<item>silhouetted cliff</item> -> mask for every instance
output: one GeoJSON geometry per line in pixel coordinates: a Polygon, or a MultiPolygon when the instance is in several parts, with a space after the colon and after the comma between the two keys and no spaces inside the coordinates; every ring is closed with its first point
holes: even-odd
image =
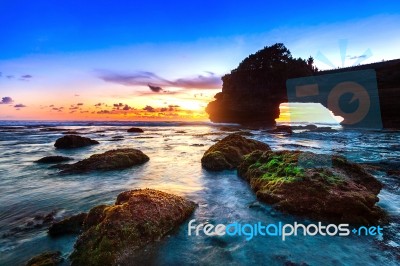
{"type": "Polygon", "coordinates": [[[283,44],[280,43],[267,47],[251,55],[242,61],[237,68],[231,71],[231,73],[222,77],[223,84],[222,91],[215,95],[215,101],[209,103],[206,109],[210,116],[210,120],[214,122],[228,122],[244,124],[248,124],[259,123],[265,125],[275,125],[275,119],[279,117],[279,104],[283,102],[287,101],[286,88],[286,80],[290,78],[309,76],[313,74],[315,70],[312,65],[313,59],[309,57],[308,61],[298,58],[293,58],[289,50],[283,44]]]}
{"type": "Polygon", "coordinates": [[[222,92],[215,94],[215,101],[210,102],[206,109],[212,122],[227,122],[245,124],[254,124],[266,126],[275,126],[275,119],[279,117],[279,104],[287,101],[287,94],[286,83],[287,79],[310,76],[346,72],[367,69],[376,69],[382,120],[384,128],[400,128],[400,120],[398,114],[400,114],[400,60],[396,60],[327,71],[318,71],[313,66],[313,61],[311,57],[307,60],[292,57],[289,51],[283,44],[279,43],[260,50],[243,60],[238,67],[222,78],[223,83],[222,92]]]}

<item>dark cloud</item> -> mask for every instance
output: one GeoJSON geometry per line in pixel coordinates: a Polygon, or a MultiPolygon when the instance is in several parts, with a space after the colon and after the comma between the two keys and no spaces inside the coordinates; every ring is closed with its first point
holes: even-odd
{"type": "Polygon", "coordinates": [[[81,103],[78,103],[77,106],[83,106],[85,104],[81,103]]]}
{"type": "Polygon", "coordinates": [[[78,94],[73,95],[76,97],[77,97],[81,96],[78,94]]]}
{"type": "Polygon", "coordinates": [[[80,108],[76,106],[77,107],[70,107],[69,110],[78,110],[80,108]]]}
{"type": "Polygon", "coordinates": [[[164,90],[162,88],[157,86],[153,86],[149,84],[148,83],[148,87],[149,87],[151,91],[156,92],[160,92],[164,90]]]}
{"type": "Polygon", "coordinates": [[[28,107],[22,104],[17,104],[13,106],[16,108],[23,108],[28,107]]]}
{"type": "Polygon", "coordinates": [[[207,72],[206,71],[207,75],[200,75],[196,77],[180,78],[181,79],[171,80],[165,79],[151,72],[144,72],[146,71],[136,72],[131,74],[119,73],[108,71],[97,71],[99,78],[105,81],[119,84],[127,86],[147,86],[154,92],[161,92],[162,88],[160,87],[177,87],[187,89],[215,89],[221,86],[222,82],[220,77],[211,72],[207,72]],[[150,84],[158,84],[156,85],[148,85],[150,84]]]}
{"type": "Polygon", "coordinates": [[[128,110],[135,109],[127,105],[125,105],[123,109],[123,110],[128,111],[128,110]]]}
{"type": "Polygon", "coordinates": [[[95,104],[95,107],[101,107],[102,105],[102,103],[99,103],[95,104]]]}
{"type": "Polygon", "coordinates": [[[26,75],[22,75],[21,78],[24,79],[30,79],[34,76],[28,74],[26,75]]]}
{"type": "Polygon", "coordinates": [[[13,99],[10,97],[3,97],[1,102],[0,100],[0,104],[9,104],[13,103],[13,99]]]}
{"type": "Polygon", "coordinates": [[[155,112],[155,108],[154,108],[151,106],[148,105],[142,109],[149,112],[155,112]]]}
{"type": "Polygon", "coordinates": [[[49,105],[49,107],[54,107],[54,105],[49,105]]]}
{"type": "Polygon", "coordinates": [[[13,75],[7,75],[6,78],[11,79],[15,78],[14,77],[13,75]]]}
{"type": "Polygon", "coordinates": [[[163,112],[168,111],[168,108],[161,108],[160,111],[163,112]]]}
{"type": "Polygon", "coordinates": [[[97,114],[108,114],[112,113],[108,110],[100,110],[102,111],[98,111],[97,114]]]}

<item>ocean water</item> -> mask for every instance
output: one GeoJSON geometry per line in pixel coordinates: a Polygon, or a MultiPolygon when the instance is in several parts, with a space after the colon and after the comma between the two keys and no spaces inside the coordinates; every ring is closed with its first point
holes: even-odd
{"type": "MultiPolygon", "coordinates": [[[[373,174],[385,185],[379,196],[379,205],[386,210],[390,217],[390,224],[384,227],[384,236],[355,236],[341,237],[305,236],[289,237],[285,242],[277,237],[256,237],[248,241],[242,236],[187,236],[187,224],[190,219],[196,219],[196,224],[207,222],[214,224],[238,222],[245,223],[274,223],[313,222],[304,218],[281,213],[258,201],[247,183],[237,176],[235,171],[225,171],[218,173],[208,172],[201,168],[200,159],[207,148],[229,133],[219,130],[220,126],[211,123],[97,122],[12,122],[1,121],[0,126],[0,265],[22,265],[31,257],[47,250],[60,250],[65,258],[64,265],[68,265],[68,258],[77,236],[50,238],[47,234],[47,225],[40,226],[45,215],[53,213],[57,219],[88,210],[96,205],[113,203],[120,192],[136,188],[153,188],[187,197],[199,205],[191,218],[160,241],[138,251],[126,261],[127,265],[287,265],[293,263],[306,265],[398,265],[400,257],[400,181],[395,177],[378,171],[373,174]],[[124,170],[68,175],[58,175],[56,169],[49,169],[49,165],[37,164],[33,161],[49,155],[60,155],[72,157],[77,161],[96,153],[100,153],[117,148],[138,148],[150,157],[150,161],[143,165],[124,170]],[[65,130],[76,130],[83,136],[98,140],[101,144],[72,150],[56,150],[53,145],[65,130]],[[139,134],[125,132],[130,126],[140,126],[146,132],[139,134]],[[123,136],[123,140],[115,141],[114,136],[123,136]],[[50,127],[61,131],[43,131],[50,127]]],[[[266,133],[262,130],[242,129],[254,133],[251,137],[269,144],[273,150],[296,149],[328,154],[332,153],[344,155],[351,160],[362,163],[384,163],[398,169],[400,165],[400,132],[388,131],[344,130],[337,126],[338,132],[315,133],[298,130],[292,135],[266,133]]]]}

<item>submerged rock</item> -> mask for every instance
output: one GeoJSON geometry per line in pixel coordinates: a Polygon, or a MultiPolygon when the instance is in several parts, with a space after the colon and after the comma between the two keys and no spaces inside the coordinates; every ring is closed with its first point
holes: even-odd
{"type": "Polygon", "coordinates": [[[32,258],[26,263],[26,266],[55,266],[60,264],[63,260],[63,258],[61,256],[61,252],[59,251],[47,251],[49,252],[45,252],[32,258]]]}
{"type": "Polygon", "coordinates": [[[291,126],[285,125],[279,125],[281,126],[276,126],[276,128],[271,130],[266,131],[269,133],[284,133],[291,134],[293,133],[292,128],[291,126]]]}
{"type": "Polygon", "coordinates": [[[132,133],[143,133],[144,132],[143,129],[134,127],[133,127],[129,129],[128,128],[127,132],[132,133]]]}
{"type": "Polygon", "coordinates": [[[235,127],[224,126],[219,128],[220,131],[224,131],[231,132],[240,131],[240,129],[235,127]]]}
{"type": "Polygon", "coordinates": [[[335,129],[330,128],[332,127],[316,127],[318,128],[310,129],[309,132],[337,132],[337,130],[335,129]]]}
{"type": "Polygon", "coordinates": [[[73,160],[73,158],[61,156],[46,156],[48,157],[44,157],[36,161],[38,163],[44,163],[48,164],[53,163],[59,163],[61,162],[73,160]]]}
{"type": "Polygon", "coordinates": [[[83,137],[76,135],[67,135],[63,137],[58,139],[57,139],[54,145],[56,148],[61,149],[77,148],[96,144],[99,144],[99,142],[95,140],[93,140],[89,138],[83,137]]]}
{"type": "Polygon", "coordinates": [[[291,151],[266,152],[256,151],[246,156],[238,168],[238,174],[249,182],[259,199],[267,203],[272,204],[278,209],[290,213],[303,215],[311,218],[337,222],[342,222],[358,224],[376,224],[384,218],[385,214],[376,204],[379,200],[377,196],[383,185],[359,165],[349,162],[343,157],[336,156],[320,155],[309,152],[291,151]]]}
{"type": "Polygon", "coordinates": [[[118,195],[117,199],[114,205],[109,206],[103,205],[94,208],[89,212],[84,224],[84,231],[76,242],[74,251],[70,257],[72,265],[118,265],[119,262],[131,254],[137,249],[144,246],[149,243],[160,239],[184,221],[191,215],[195,208],[195,203],[178,196],[155,190],[149,189],[139,189],[124,192],[118,195]]]}
{"type": "Polygon", "coordinates": [[[252,152],[256,150],[269,151],[271,150],[268,145],[259,141],[254,140],[245,138],[238,134],[231,134],[210,147],[204,154],[201,160],[202,166],[208,170],[215,171],[219,171],[229,169],[233,169],[237,167],[241,161],[243,156],[252,152]]]}
{"type": "Polygon", "coordinates": [[[85,219],[86,219],[87,215],[86,213],[79,213],[81,214],[74,215],[63,220],[58,222],[53,223],[49,228],[48,232],[50,236],[59,236],[67,234],[76,234],[80,233],[81,230],[85,219]]]}
{"type": "Polygon", "coordinates": [[[118,149],[114,150],[111,150],[101,154],[95,154],[86,159],[73,164],[66,164],[58,166],[62,170],[61,173],[63,174],[78,173],[92,171],[97,170],[102,171],[123,169],[131,167],[137,165],[142,164],[148,161],[149,157],[139,150],[135,149],[118,149]]]}

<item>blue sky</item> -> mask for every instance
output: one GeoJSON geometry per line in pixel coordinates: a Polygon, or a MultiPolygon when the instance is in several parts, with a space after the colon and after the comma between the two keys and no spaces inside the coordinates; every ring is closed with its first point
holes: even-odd
{"type": "MultiPolygon", "coordinates": [[[[36,1],[2,0],[0,6],[0,100],[4,97],[12,97],[14,105],[0,104],[0,119],[47,117],[61,119],[70,117],[77,112],[57,111],[56,115],[49,106],[67,107],[75,104],[78,96],[89,107],[101,101],[110,106],[120,102],[141,110],[148,105],[160,110],[170,105],[178,105],[200,115],[200,111],[220,88],[220,76],[235,68],[242,59],[267,45],[282,41],[296,57],[316,57],[318,53],[324,54],[334,66],[340,66],[339,42],[347,41],[347,55],[345,65],[351,65],[369,49],[371,55],[363,63],[400,58],[400,5],[398,1],[362,1],[154,1],[80,1],[36,1]],[[162,93],[149,90],[146,83],[164,87],[162,93]]],[[[316,59],[317,66],[321,69],[332,68],[316,59]]],[[[83,115],[97,111],[80,107],[83,115]]],[[[109,119],[113,116],[106,112],[109,119]]]]}
{"type": "Polygon", "coordinates": [[[398,1],[293,1],[132,1],[64,1],[42,1],[2,0],[0,7],[0,20],[2,41],[0,43],[0,58],[13,58],[32,53],[49,53],[83,51],[144,43],[189,42],[204,38],[263,33],[278,28],[312,26],[360,19],[378,14],[387,15],[399,15],[400,5],[398,1]]]}

